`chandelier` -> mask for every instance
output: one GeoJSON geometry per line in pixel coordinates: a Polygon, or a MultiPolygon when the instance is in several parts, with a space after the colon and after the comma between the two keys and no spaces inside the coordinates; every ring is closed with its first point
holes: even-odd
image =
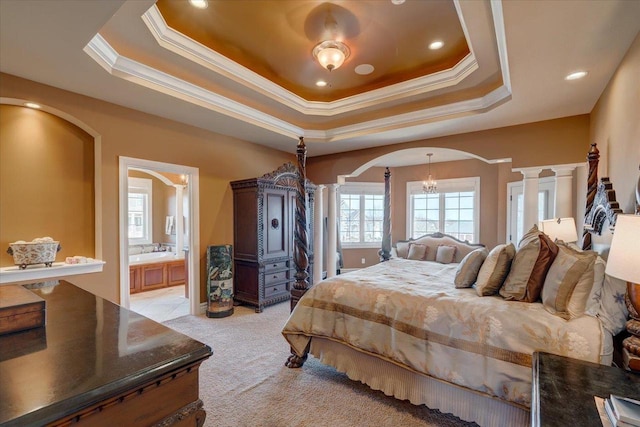
{"type": "Polygon", "coordinates": [[[320,43],[313,48],[313,55],[322,67],[326,68],[327,70],[331,71],[340,67],[348,57],[350,53],[349,47],[340,41],[328,40],[320,43]]]}
{"type": "Polygon", "coordinates": [[[434,153],[429,153],[427,154],[428,160],[428,177],[426,181],[423,181],[423,192],[429,194],[433,194],[437,193],[437,183],[432,177],[430,168],[431,166],[431,157],[434,153]]]}

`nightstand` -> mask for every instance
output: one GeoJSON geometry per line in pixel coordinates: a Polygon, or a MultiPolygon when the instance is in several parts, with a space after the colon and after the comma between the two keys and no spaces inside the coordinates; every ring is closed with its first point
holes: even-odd
{"type": "Polygon", "coordinates": [[[551,354],[535,352],[532,361],[532,384],[531,425],[535,427],[566,426],[572,425],[602,427],[599,415],[595,405],[594,396],[605,398],[611,394],[615,394],[640,400],[640,375],[621,369],[551,354]]]}

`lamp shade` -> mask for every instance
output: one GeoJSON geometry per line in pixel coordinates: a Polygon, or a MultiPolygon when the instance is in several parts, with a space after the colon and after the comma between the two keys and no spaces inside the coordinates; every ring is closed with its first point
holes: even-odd
{"type": "Polygon", "coordinates": [[[622,215],[618,214],[616,219],[616,223],[612,242],[606,265],[606,273],[610,276],[636,284],[640,283],[640,215],[622,215]]]}
{"type": "Polygon", "coordinates": [[[571,242],[576,242],[578,238],[574,218],[570,217],[565,218],[559,218],[540,221],[541,230],[553,240],[561,240],[568,243],[571,242]]]}

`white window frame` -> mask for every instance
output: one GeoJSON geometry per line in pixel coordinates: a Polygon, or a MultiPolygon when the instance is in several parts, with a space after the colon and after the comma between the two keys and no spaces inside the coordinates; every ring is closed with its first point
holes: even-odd
{"type": "Polygon", "coordinates": [[[354,182],[352,183],[345,183],[339,187],[338,202],[338,233],[341,233],[340,226],[341,224],[340,215],[341,196],[346,194],[353,195],[357,195],[361,196],[360,202],[360,242],[345,242],[341,240],[341,246],[344,248],[350,248],[354,249],[359,248],[377,248],[381,247],[382,241],[378,242],[364,242],[364,199],[362,196],[367,195],[380,195],[384,196],[384,183],[370,182],[354,182]]]}
{"type": "MultiPolygon", "coordinates": [[[[474,191],[475,195],[474,200],[474,211],[473,215],[474,227],[474,235],[476,242],[469,243],[476,243],[481,241],[480,236],[480,176],[463,178],[447,179],[437,181],[437,189],[438,193],[472,191],[474,191]]],[[[423,193],[423,181],[411,181],[407,182],[406,199],[406,236],[410,237],[413,233],[412,227],[413,223],[412,216],[413,216],[411,199],[411,195],[423,193]]],[[[444,214],[444,209],[441,209],[441,219],[444,214]]],[[[444,226],[444,220],[439,222],[444,226]]],[[[440,232],[445,233],[441,229],[440,232]]]]}
{"type": "MultiPolygon", "coordinates": [[[[517,199],[518,195],[523,194],[524,185],[522,181],[507,183],[507,228],[506,239],[507,243],[512,243],[517,246],[518,242],[517,223],[517,199]]],[[[543,177],[538,179],[538,192],[546,192],[546,210],[543,215],[544,219],[549,219],[554,217],[555,201],[555,185],[556,179],[553,175],[549,177],[543,177]]],[[[522,236],[527,230],[521,230],[522,236]]]]}
{"type": "Polygon", "coordinates": [[[128,238],[130,245],[143,244],[149,244],[153,243],[153,197],[152,199],[153,191],[153,183],[151,179],[128,177],[128,193],[147,194],[146,205],[144,208],[144,217],[143,219],[145,227],[144,233],[145,237],[141,238],[128,238]]]}

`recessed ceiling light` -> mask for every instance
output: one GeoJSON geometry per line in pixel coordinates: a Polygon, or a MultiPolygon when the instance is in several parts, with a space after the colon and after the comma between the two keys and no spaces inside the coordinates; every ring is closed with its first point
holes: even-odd
{"type": "Polygon", "coordinates": [[[29,108],[38,109],[42,108],[41,107],[39,104],[31,102],[27,102],[23,105],[29,108]]]}
{"type": "Polygon", "coordinates": [[[404,3],[405,3],[406,0],[391,0],[391,2],[395,5],[400,5],[404,3]]]}
{"type": "Polygon", "coordinates": [[[433,42],[429,45],[429,49],[434,50],[436,50],[441,48],[444,46],[444,42],[443,42],[439,40],[433,42]]]}
{"type": "Polygon", "coordinates": [[[584,77],[589,73],[585,71],[578,71],[568,74],[565,78],[565,80],[575,80],[580,79],[584,77]]]}
{"type": "Polygon", "coordinates": [[[320,80],[316,82],[316,86],[320,87],[324,87],[327,86],[327,82],[323,80],[320,80]]]}
{"type": "Polygon", "coordinates": [[[190,4],[195,7],[199,9],[206,9],[208,6],[208,1],[206,0],[189,0],[190,4]]]}
{"type": "Polygon", "coordinates": [[[366,75],[370,74],[374,71],[374,67],[370,64],[361,64],[357,66],[356,66],[354,70],[357,74],[362,75],[366,75]]]}

